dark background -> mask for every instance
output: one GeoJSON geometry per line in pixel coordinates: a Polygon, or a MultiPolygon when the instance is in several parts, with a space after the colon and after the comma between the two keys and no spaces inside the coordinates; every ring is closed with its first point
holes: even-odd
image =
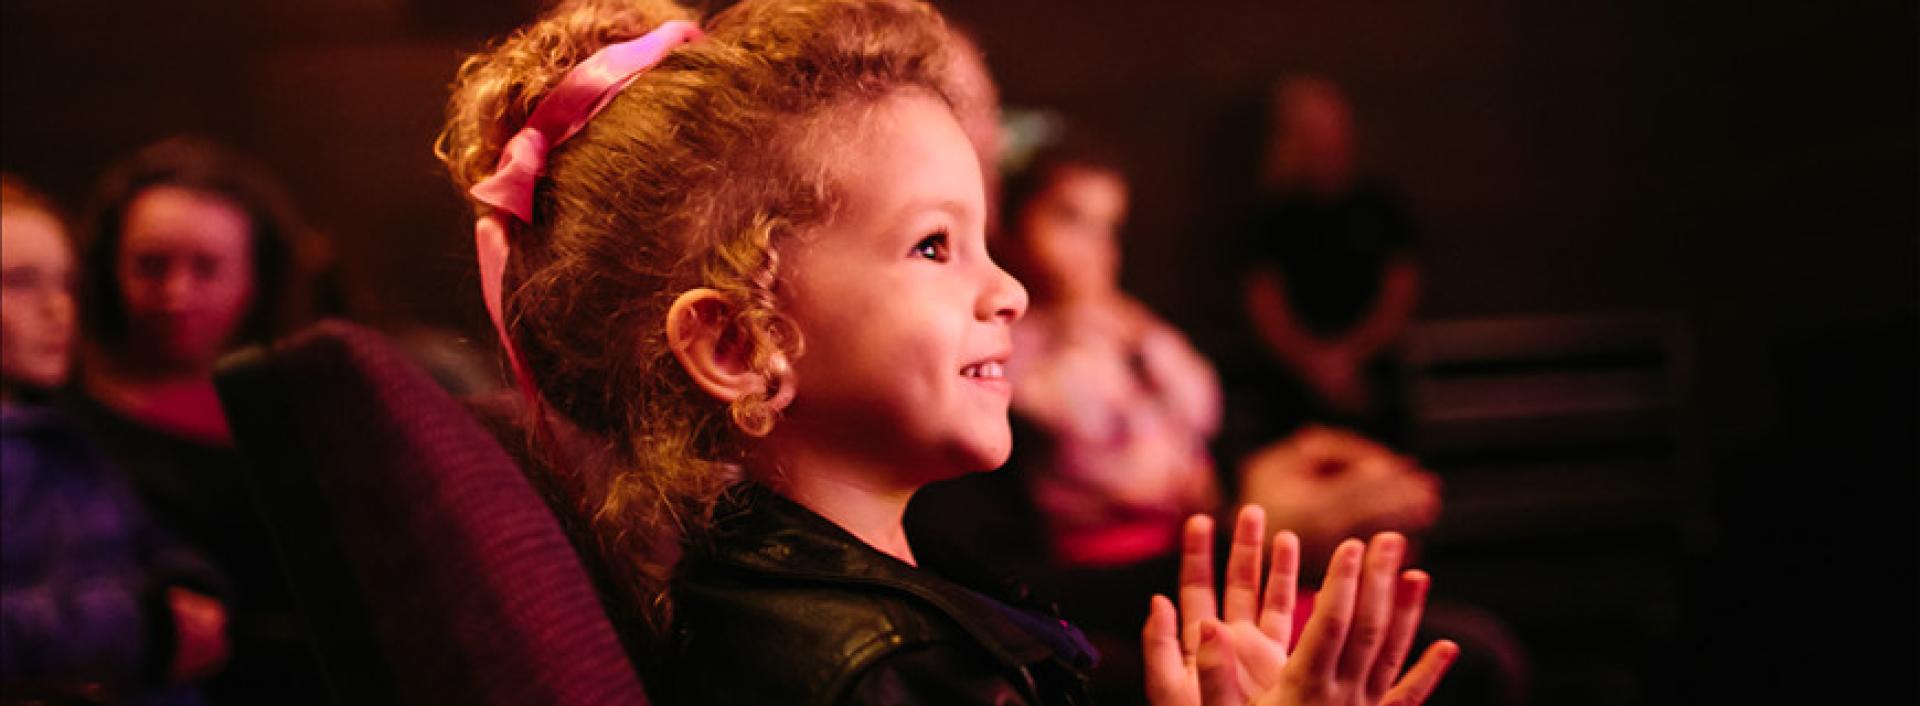
{"type": "MultiPolygon", "coordinates": [[[[1554,675],[1554,657],[1542,658],[1542,702],[1822,701],[1874,693],[1914,694],[1916,436],[1917,180],[1915,4],[1910,2],[1279,2],[1121,3],[1092,0],[942,2],[943,10],[979,37],[1009,105],[1057,109],[1116,144],[1128,163],[1134,198],[1125,274],[1126,286],[1210,346],[1240,325],[1218,289],[1224,223],[1246,187],[1258,100],[1270,80],[1287,71],[1316,71],[1345,85],[1357,110],[1364,165],[1400,186],[1418,215],[1428,270],[1422,320],[1652,311],[1685,323],[1701,483],[1691,501],[1701,521],[1675,570],[1675,619],[1647,668],[1603,689],[1554,675]]],[[[102,167],[146,142],[183,130],[210,134],[258,155],[284,178],[311,223],[331,238],[351,284],[355,317],[391,327],[425,323],[485,337],[472,266],[468,215],[429,153],[459,55],[533,15],[539,3],[438,0],[188,0],[173,2],[6,0],[0,38],[0,160],[73,206],[102,167]]],[[[1540,642],[1578,645],[1586,636],[1560,634],[1540,642]]]]}

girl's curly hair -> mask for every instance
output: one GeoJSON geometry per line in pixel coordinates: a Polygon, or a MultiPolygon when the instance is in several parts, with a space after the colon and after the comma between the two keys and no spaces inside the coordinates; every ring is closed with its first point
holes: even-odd
{"type": "MultiPolygon", "coordinates": [[[[803,351],[800,334],[780,307],[780,243],[829,217],[838,197],[810,137],[839,111],[912,88],[947,97],[948,30],[934,10],[911,0],[745,0],[703,22],[704,38],[677,49],[626,88],[574,138],[554,148],[535,190],[532,224],[516,224],[502,298],[507,329],[546,403],[606,447],[592,459],[554,472],[579,513],[605,573],[656,630],[667,616],[664,589],[682,539],[701,533],[742,454],[745,434],[764,434],[774,423],[762,399],[744,399],[729,408],[699,391],[681,368],[665,341],[664,315],[677,294],[696,287],[714,288],[732,301],[735,328],[753,345],[753,367],[773,378],[803,351]]],[[[493,172],[503,146],[565,72],[605,45],[638,36],[671,19],[697,19],[692,11],[664,0],[587,0],[564,3],[461,66],[436,150],[462,192],[493,172]]]]}

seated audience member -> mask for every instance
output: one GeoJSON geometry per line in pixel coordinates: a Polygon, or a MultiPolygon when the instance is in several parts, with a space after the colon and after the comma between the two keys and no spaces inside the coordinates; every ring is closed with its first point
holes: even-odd
{"type": "MultiPolygon", "coordinates": [[[[1302,567],[1320,567],[1342,537],[1392,530],[1406,533],[1416,548],[1440,510],[1438,478],[1407,454],[1413,442],[1406,376],[1396,347],[1418,304],[1421,275],[1413,219],[1393,188],[1361,172],[1352,110],[1339,86],[1322,78],[1296,75],[1274,85],[1257,206],[1234,251],[1242,264],[1241,293],[1250,350],[1226,356],[1227,417],[1213,451],[1222,464],[1234,468],[1239,500],[1264,507],[1272,528],[1293,530],[1301,537],[1302,567]]],[[[1459,641],[1462,657],[1433,703],[1521,703],[1528,671],[1523,647],[1499,619],[1467,605],[1436,598],[1430,603],[1423,630],[1459,641]]]]}
{"type": "Polygon", "coordinates": [[[1189,514],[1212,510],[1218,501],[1207,444],[1219,421],[1220,392],[1211,366],[1181,334],[1119,288],[1120,229],[1126,214],[1128,188],[1115,163],[1084,143],[1065,141],[1044,149],[1007,182],[1007,222],[999,247],[1032,294],[1032,308],[1014,329],[1014,353],[1008,373],[1016,383],[1013,410],[1043,435],[1029,483],[1058,562],[1071,566],[1116,566],[1171,553],[1178,544],[1181,524],[1189,514]]]}
{"type": "Polygon", "coordinates": [[[10,175],[0,175],[0,459],[0,540],[4,569],[0,574],[0,700],[75,699],[114,703],[186,705],[204,703],[194,682],[222,668],[227,656],[226,610],[218,597],[224,580],[204,560],[152,522],[125,481],[58,410],[49,405],[51,391],[67,382],[77,332],[73,249],[62,219],[50,201],[10,175]]]}
{"type": "Polygon", "coordinates": [[[78,392],[68,403],[72,412],[119,467],[124,469],[156,518],[216,563],[233,580],[232,627],[234,654],[231,668],[208,684],[214,703],[303,703],[325,698],[266,525],[259,515],[211,380],[219,357],[245,343],[263,342],[284,331],[284,307],[299,273],[294,265],[299,235],[287,197],[260,167],[219,145],[199,139],[174,138],[144,148],[105,174],[96,193],[84,268],[83,324],[88,338],[78,392]]]}
{"type": "Polygon", "coordinates": [[[1322,567],[1342,539],[1351,536],[1368,536],[1381,531],[1396,531],[1415,537],[1431,527],[1440,510],[1439,479],[1413,459],[1348,430],[1312,424],[1249,455],[1239,468],[1239,497],[1242,502],[1262,506],[1272,528],[1290,530],[1299,535],[1303,567],[1322,567]]]}
{"type": "Polygon", "coordinates": [[[1119,232],[1126,212],[1127,186],[1115,160],[1087,142],[1072,137],[1037,148],[1004,182],[1004,214],[994,247],[1031,292],[1031,309],[1015,326],[1008,375],[1014,382],[1014,457],[1003,470],[929,487],[909,511],[909,530],[915,537],[946,537],[1020,575],[1029,576],[1039,593],[1058,599],[1104,655],[1092,683],[1102,703],[1137,703],[1142,697],[1138,634],[1148,597],[1175,586],[1181,529],[1189,514],[1214,511],[1219,499],[1206,444],[1219,419],[1219,390],[1210,366],[1177,331],[1119,288],[1119,232]]]}
{"type": "Polygon", "coordinates": [[[1392,446],[1405,447],[1409,430],[1404,387],[1393,348],[1411,318],[1419,296],[1420,267],[1414,253],[1413,222],[1397,195],[1376,180],[1363,179],[1358,171],[1352,113],[1338,87],[1322,79],[1302,77],[1283,80],[1272,95],[1271,120],[1257,206],[1233,253],[1240,266],[1241,299],[1248,318],[1249,349],[1226,368],[1230,382],[1229,435],[1256,446],[1309,421],[1355,429],[1392,446]]]}
{"type": "Polygon", "coordinates": [[[994,236],[999,225],[999,204],[1001,199],[1000,166],[1005,147],[1005,139],[998,88],[994,82],[983,51],[972,36],[962,29],[950,25],[948,34],[946,90],[954,104],[954,112],[967,139],[972,145],[981,165],[990,239],[994,236]]]}

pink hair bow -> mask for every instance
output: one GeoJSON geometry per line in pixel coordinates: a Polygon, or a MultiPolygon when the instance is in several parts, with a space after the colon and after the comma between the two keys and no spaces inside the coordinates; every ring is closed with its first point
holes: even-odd
{"type": "Polygon", "coordinates": [[[487,309],[521,386],[530,395],[534,394],[531,377],[519,358],[505,328],[502,301],[504,268],[510,250],[509,237],[510,226],[500,212],[504,212],[523,224],[533,222],[533,195],[538,178],[544,173],[549,150],[575,135],[627,85],[679,46],[703,36],[695,23],[679,20],[667,22],[638,38],[604,47],[571,69],[540,101],[522,129],[505,144],[495,172],[469,189],[471,197],[498,210],[481,217],[474,227],[482,287],[487,309]]]}

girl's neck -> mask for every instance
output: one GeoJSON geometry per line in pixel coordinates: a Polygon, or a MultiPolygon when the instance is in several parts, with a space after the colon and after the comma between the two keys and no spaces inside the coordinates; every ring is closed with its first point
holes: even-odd
{"type": "Polygon", "coordinates": [[[918,566],[906,536],[903,519],[906,508],[919,484],[898,481],[898,474],[864,459],[848,459],[810,449],[782,449],[777,463],[755,464],[752,475],[784,496],[824,517],[872,547],[909,565],[918,566]]]}
{"type": "Polygon", "coordinates": [[[84,351],[85,369],[100,376],[107,377],[125,385],[149,387],[167,387],[176,385],[211,382],[213,370],[211,362],[204,365],[186,365],[128,355],[123,351],[113,351],[97,346],[88,346],[84,351]]]}
{"type": "Polygon", "coordinates": [[[131,365],[117,357],[95,351],[90,354],[83,378],[85,393],[103,404],[139,421],[193,441],[216,445],[231,444],[231,434],[209,372],[197,374],[180,370],[162,370],[148,366],[131,365]]]}

